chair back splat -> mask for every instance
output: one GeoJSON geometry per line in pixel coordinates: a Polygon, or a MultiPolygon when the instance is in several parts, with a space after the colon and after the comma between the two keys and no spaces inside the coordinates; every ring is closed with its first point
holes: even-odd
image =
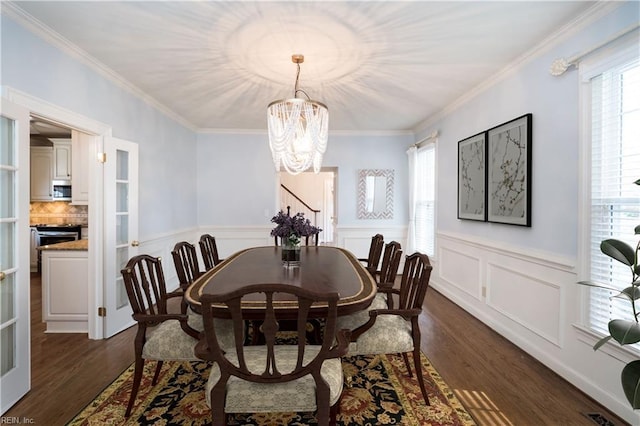
{"type": "Polygon", "coordinates": [[[392,241],[385,245],[381,268],[377,278],[378,284],[387,283],[393,284],[396,278],[402,254],[401,245],[397,241],[392,241]]]}
{"type": "MultiPolygon", "coordinates": [[[[201,275],[198,262],[197,253],[195,246],[185,241],[177,243],[171,253],[179,283],[179,288],[175,292],[184,296],[184,294],[189,286],[201,275]]],[[[181,313],[187,313],[187,303],[183,296],[181,304],[181,313]]]]}
{"type": "Polygon", "coordinates": [[[122,271],[125,286],[132,309],[134,318],[140,315],[161,315],[167,313],[166,295],[167,295],[163,272],[161,264],[161,259],[146,255],[140,255],[130,260],[127,265],[122,271]]]}
{"type": "Polygon", "coordinates": [[[367,259],[358,259],[358,260],[366,263],[366,268],[373,277],[375,278],[378,271],[380,260],[384,246],[384,237],[380,234],[375,234],[372,238],[368,255],[367,259]]]}
{"type": "Polygon", "coordinates": [[[340,357],[345,354],[348,343],[348,330],[336,331],[337,305],[339,297],[336,292],[325,294],[313,292],[303,288],[281,284],[260,284],[246,286],[225,294],[218,295],[202,294],[201,299],[206,339],[197,344],[196,354],[203,359],[214,362],[207,389],[210,393],[206,396],[212,409],[213,425],[225,425],[226,413],[247,412],[316,411],[319,425],[328,425],[331,418],[335,421],[343,381],[340,357]],[[262,323],[265,345],[245,346],[246,301],[265,300],[265,309],[259,313],[251,313],[251,320],[258,320],[262,323]],[[327,306],[326,322],[322,345],[310,345],[306,343],[306,325],[312,304],[327,306]],[[235,350],[224,351],[220,346],[215,326],[216,321],[231,316],[235,338],[235,350]],[[297,319],[297,344],[283,344],[278,342],[279,321],[297,319]],[[276,306],[281,300],[296,301],[296,309],[283,309],[282,305],[276,306]],[[263,387],[254,397],[246,399],[247,392],[252,393],[252,388],[256,383],[263,387]],[[265,385],[276,386],[265,396],[265,385]]]}
{"type": "Polygon", "coordinates": [[[219,257],[216,241],[215,237],[214,237],[209,234],[203,234],[200,238],[199,243],[200,249],[204,264],[205,272],[211,269],[222,261],[219,257]]]}

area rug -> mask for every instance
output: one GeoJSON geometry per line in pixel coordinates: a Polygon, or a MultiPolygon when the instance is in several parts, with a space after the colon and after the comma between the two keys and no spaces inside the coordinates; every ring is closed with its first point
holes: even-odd
{"type": "MultiPolygon", "coordinates": [[[[397,355],[359,356],[343,358],[343,366],[346,376],[352,379],[350,385],[345,387],[337,420],[339,425],[423,425],[440,426],[476,425],[473,419],[423,354],[422,359],[423,371],[431,405],[427,406],[423,400],[417,380],[408,377],[403,358],[397,355]]],[[[124,418],[132,384],[133,366],[129,368],[68,424],[72,426],[91,425],[211,425],[210,410],[206,403],[204,391],[210,365],[204,362],[165,362],[157,385],[152,387],[151,382],[156,363],[148,360],[145,364],[145,370],[134,410],[128,419],[124,418]]],[[[253,414],[249,413],[245,415],[228,415],[228,425],[303,425],[317,424],[313,413],[285,413],[253,414]]]]}

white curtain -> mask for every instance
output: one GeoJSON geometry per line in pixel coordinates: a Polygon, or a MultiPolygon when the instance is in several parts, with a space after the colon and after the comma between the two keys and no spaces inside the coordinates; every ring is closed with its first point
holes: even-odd
{"type": "Polygon", "coordinates": [[[416,146],[411,146],[407,151],[408,158],[409,192],[409,218],[407,240],[405,252],[407,254],[413,254],[416,250],[416,229],[415,222],[417,195],[418,188],[417,185],[417,172],[416,168],[417,164],[418,150],[416,146]]]}

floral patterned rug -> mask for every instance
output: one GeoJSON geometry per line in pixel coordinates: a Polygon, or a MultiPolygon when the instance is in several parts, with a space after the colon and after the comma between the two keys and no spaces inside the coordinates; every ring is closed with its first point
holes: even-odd
{"type": "MultiPolygon", "coordinates": [[[[423,354],[422,359],[425,381],[431,405],[427,406],[423,400],[417,380],[408,377],[402,355],[355,356],[343,358],[343,367],[347,376],[352,378],[351,386],[345,387],[337,420],[339,425],[451,425],[475,425],[474,421],[451,390],[423,354]]],[[[129,419],[123,418],[132,385],[133,365],[129,368],[68,424],[73,426],[90,425],[211,425],[211,419],[204,392],[210,366],[204,362],[165,362],[157,386],[150,386],[156,362],[147,361],[145,365],[145,370],[135,407],[129,419]]],[[[313,413],[288,413],[254,414],[249,413],[245,415],[229,415],[227,425],[302,425],[317,424],[313,413]]]]}

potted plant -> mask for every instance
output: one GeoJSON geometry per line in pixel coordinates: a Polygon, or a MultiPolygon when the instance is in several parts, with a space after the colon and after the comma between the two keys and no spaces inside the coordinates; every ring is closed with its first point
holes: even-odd
{"type": "MultiPolygon", "coordinates": [[[[625,242],[615,239],[606,239],[600,243],[600,248],[603,253],[615,260],[620,262],[629,267],[631,274],[631,285],[623,290],[616,296],[628,299],[631,305],[633,318],[629,319],[613,319],[608,324],[609,335],[601,339],[592,348],[596,350],[613,338],[621,345],[634,344],[640,342],[640,324],[638,318],[640,314],[637,309],[636,302],[640,297],[640,240],[634,249],[625,242]]],[[[625,365],[621,374],[621,381],[625,395],[634,409],[640,408],[640,360],[634,360],[625,365]]],[[[606,289],[617,292],[617,289],[602,284],[589,281],[581,281],[580,284],[606,289]]],[[[636,225],[635,230],[635,235],[640,235],[640,225],[636,225]]],[[[633,183],[640,186],[640,178],[633,183]]]]}
{"type": "Polygon", "coordinates": [[[322,231],[319,227],[313,226],[310,221],[304,217],[304,213],[298,213],[290,217],[290,207],[287,207],[287,213],[281,210],[270,220],[277,225],[271,232],[271,236],[278,237],[281,239],[282,247],[282,259],[285,264],[289,266],[299,264],[300,256],[300,246],[301,238],[315,235],[322,231]]]}

